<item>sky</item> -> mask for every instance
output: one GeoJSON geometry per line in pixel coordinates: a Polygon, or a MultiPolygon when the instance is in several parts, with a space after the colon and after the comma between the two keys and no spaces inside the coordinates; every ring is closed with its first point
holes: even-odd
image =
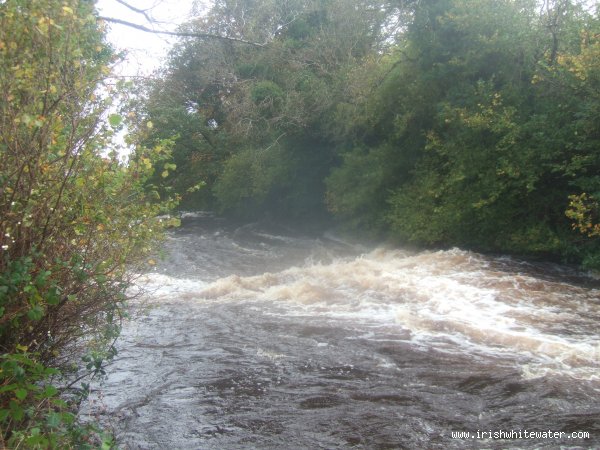
{"type": "MultiPolygon", "coordinates": [[[[120,24],[109,23],[108,41],[118,49],[127,51],[127,58],[116,69],[117,74],[125,76],[148,75],[159,66],[170,46],[174,43],[176,38],[163,35],[158,35],[141,31],[120,24]]],[[[112,17],[142,25],[151,28],[172,31],[180,24],[190,19],[193,0],[123,0],[136,8],[146,10],[149,17],[154,23],[149,22],[144,16],[129,9],[122,5],[116,0],[97,0],[97,7],[101,16],[112,17]]]]}
{"type": "MultiPolygon", "coordinates": [[[[113,73],[120,77],[148,76],[161,65],[169,49],[176,41],[176,37],[149,33],[115,23],[107,23],[108,29],[107,37],[109,42],[119,51],[127,52],[125,58],[114,67],[113,73]]],[[[100,16],[116,18],[159,30],[175,31],[178,25],[192,18],[191,12],[194,0],[123,0],[135,8],[145,10],[150,21],[142,14],[137,13],[125,7],[116,0],[97,0],[96,5],[100,16]]],[[[124,128],[115,137],[116,148],[122,160],[126,161],[132,149],[125,144],[124,136],[128,131],[124,128]]],[[[203,0],[204,4],[209,4],[210,0],[203,0]]]]}

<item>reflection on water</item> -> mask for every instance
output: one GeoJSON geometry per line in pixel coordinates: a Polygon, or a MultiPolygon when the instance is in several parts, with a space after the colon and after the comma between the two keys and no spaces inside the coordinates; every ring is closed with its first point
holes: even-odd
{"type": "Polygon", "coordinates": [[[147,303],[136,305],[138,312],[125,327],[118,356],[105,383],[98,387],[85,411],[112,425],[123,448],[440,448],[592,448],[600,445],[600,342],[597,330],[600,322],[600,294],[594,280],[557,266],[528,264],[507,258],[491,258],[460,250],[415,253],[385,249],[365,249],[336,240],[332,236],[316,238],[298,236],[282,228],[256,224],[236,227],[208,215],[184,218],[184,225],[168,238],[167,256],[154,273],[141,276],[140,286],[146,290],[147,303]],[[589,431],[591,439],[519,440],[452,440],[451,431],[548,431],[589,431]]]}

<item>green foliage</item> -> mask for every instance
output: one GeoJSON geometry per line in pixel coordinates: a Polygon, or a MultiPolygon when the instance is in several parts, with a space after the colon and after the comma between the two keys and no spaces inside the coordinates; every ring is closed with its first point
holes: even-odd
{"type": "Polygon", "coordinates": [[[558,258],[594,265],[598,258],[597,214],[600,195],[600,137],[597,124],[600,120],[599,16],[578,0],[552,0],[541,6],[535,0],[455,0],[390,2],[334,0],[244,1],[218,0],[203,20],[188,25],[189,30],[223,33],[266,44],[262,46],[184,39],[173,49],[164,79],[151,86],[138,116],[157,125],[147,136],[147,146],[173,136],[174,169],[164,176],[175,192],[183,193],[202,182],[207,186],[196,194],[205,206],[244,216],[269,213],[298,217],[326,206],[333,215],[354,229],[423,245],[458,245],[476,249],[558,258]]]}
{"type": "Polygon", "coordinates": [[[598,219],[598,202],[593,198],[584,193],[579,195],[573,195],[569,197],[570,201],[569,208],[566,213],[568,217],[574,220],[573,227],[586,234],[590,237],[600,235],[600,224],[596,223],[598,219]]]}
{"type": "Polygon", "coordinates": [[[356,149],[343,155],[343,164],[338,168],[334,169],[326,181],[327,191],[327,205],[329,210],[338,216],[344,218],[351,227],[376,233],[385,229],[386,223],[383,214],[385,210],[391,181],[395,180],[398,167],[394,158],[394,149],[386,145],[369,150],[356,149]]]}
{"type": "Polygon", "coordinates": [[[182,40],[172,51],[164,79],[151,83],[146,92],[146,101],[137,108],[138,119],[150,120],[156,125],[144,142],[149,144],[174,135],[173,156],[177,167],[165,181],[184,197],[181,205],[219,209],[247,216],[254,207],[254,215],[266,213],[302,215],[312,208],[311,214],[323,212],[324,180],[335,159],[334,148],[324,130],[338,97],[343,96],[345,71],[354,60],[364,56],[368,47],[377,44],[373,32],[381,18],[378,9],[366,4],[350,9],[345,1],[296,0],[288,2],[223,0],[215,3],[205,19],[188,25],[193,31],[226,33],[256,42],[270,41],[265,47],[192,39],[182,40]],[[189,188],[203,182],[207,187],[190,194],[189,188]]]}
{"type": "Polygon", "coordinates": [[[261,113],[267,117],[273,117],[280,109],[282,105],[284,96],[283,90],[274,82],[268,80],[264,80],[256,83],[251,89],[250,96],[254,104],[258,106],[261,113]]]}
{"type": "Polygon", "coordinates": [[[228,160],[220,177],[214,188],[215,195],[225,211],[232,210],[243,216],[252,216],[254,210],[261,208],[268,200],[273,191],[273,187],[284,183],[287,177],[286,166],[283,153],[279,145],[266,150],[256,149],[249,149],[239,152],[228,160]]]}
{"type": "Polygon", "coordinates": [[[271,81],[265,80],[256,83],[251,90],[251,97],[254,103],[258,104],[262,104],[267,102],[272,103],[276,103],[281,102],[283,96],[283,92],[281,88],[275,83],[271,81]]]}
{"type": "Polygon", "coordinates": [[[213,187],[214,193],[223,212],[247,218],[254,217],[258,214],[269,214],[282,220],[297,219],[312,220],[320,218],[323,212],[323,201],[320,195],[323,191],[322,181],[328,170],[329,164],[323,162],[324,147],[322,142],[306,140],[301,141],[287,140],[282,136],[279,141],[265,149],[246,149],[236,154],[228,160],[220,177],[213,187]]]}
{"type": "Polygon", "coordinates": [[[426,245],[459,245],[486,250],[581,259],[596,252],[597,245],[574,234],[564,212],[577,221],[575,228],[593,230],[595,201],[580,202],[582,193],[598,193],[597,87],[593,83],[598,61],[592,28],[598,25],[585,11],[568,2],[557,2],[553,7],[562,8],[558,17],[552,8],[540,16],[533,2],[481,2],[465,0],[451,0],[420,5],[416,8],[413,22],[398,45],[398,53],[393,60],[381,59],[383,79],[370,81],[359,69],[353,72],[353,86],[359,102],[340,104],[337,113],[341,128],[354,121],[354,133],[349,129],[350,136],[367,144],[366,149],[343,159],[343,166],[333,172],[328,181],[330,209],[347,215],[360,226],[375,217],[386,217],[393,237],[426,245]],[[372,162],[382,147],[395,148],[375,167],[372,162]],[[547,20],[553,20],[552,34],[548,35],[547,20]],[[573,29],[584,30],[582,42],[573,29]],[[370,83],[370,93],[358,83],[370,83]],[[387,193],[373,188],[384,185],[387,193]],[[369,210],[368,198],[376,204],[369,210]]]}
{"type": "Polygon", "coordinates": [[[96,431],[77,426],[72,409],[77,403],[67,404],[59,398],[58,386],[66,382],[54,368],[70,368],[85,352],[95,356],[87,368],[89,375],[102,374],[102,361],[114,355],[113,343],[119,332],[133,266],[142,263],[164,224],[155,216],[173,204],[166,199],[161,202],[147,185],[155,164],[163,164],[164,170],[172,170],[168,148],[138,146],[127,166],[121,163],[110,142],[124,119],[120,114],[107,114],[111,98],[120,95],[105,81],[114,58],[111,49],[104,43],[92,3],[73,0],[46,0],[26,1],[8,0],[0,4],[0,186],[0,349],[3,355],[0,377],[0,446],[42,448],[89,447],[93,445],[87,436],[96,431]]]}
{"type": "Polygon", "coordinates": [[[0,356],[0,368],[3,382],[0,386],[0,395],[11,400],[0,409],[0,423],[4,430],[10,429],[14,431],[7,440],[2,441],[7,448],[34,448],[38,449],[55,448],[78,448],[82,449],[103,448],[113,448],[113,440],[92,424],[81,425],[77,421],[75,415],[67,403],[60,397],[60,392],[51,382],[61,374],[55,369],[50,368],[38,361],[35,355],[25,351],[21,353],[7,354],[0,356]]]}

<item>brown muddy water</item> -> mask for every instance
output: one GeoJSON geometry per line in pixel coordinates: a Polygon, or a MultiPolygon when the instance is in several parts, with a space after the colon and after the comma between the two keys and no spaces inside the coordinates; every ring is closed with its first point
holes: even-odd
{"type": "Polygon", "coordinates": [[[132,317],[124,326],[118,354],[103,383],[97,384],[81,415],[95,418],[113,430],[122,449],[309,449],[360,448],[364,449],[563,448],[600,448],[600,284],[591,277],[557,265],[526,263],[503,257],[490,257],[460,250],[419,253],[380,248],[370,249],[343,243],[330,236],[303,237],[277,227],[258,224],[236,227],[207,214],[188,214],[181,228],[171,233],[165,247],[165,256],[154,272],[141,276],[139,286],[145,290],[144,299],[132,305],[132,317]],[[473,438],[453,438],[453,432],[471,432],[473,438]],[[551,437],[524,433],[563,432],[551,437]],[[578,432],[589,433],[589,439],[572,436],[578,432]]]}

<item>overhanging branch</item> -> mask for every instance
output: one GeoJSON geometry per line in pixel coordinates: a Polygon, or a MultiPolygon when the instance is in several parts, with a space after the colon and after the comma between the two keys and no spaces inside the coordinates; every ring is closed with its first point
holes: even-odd
{"type": "Polygon", "coordinates": [[[151,17],[146,13],[151,9],[143,9],[137,8],[131,5],[123,0],[116,0],[117,2],[118,3],[135,12],[144,16],[148,22],[152,22],[152,21],[151,17]]]}
{"type": "Polygon", "coordinates": [[[267,43],[258,43],[242,39],[206,33],[202,33],[179,31],[157,30],[138,24],[115,18],[99,16],[98,19],[100,20],[125,26],[149,33],[181,37],[191,37],[200,38],[217,39],[241,43],[248,45],[259,47],[264,47],[267,43]]]}

